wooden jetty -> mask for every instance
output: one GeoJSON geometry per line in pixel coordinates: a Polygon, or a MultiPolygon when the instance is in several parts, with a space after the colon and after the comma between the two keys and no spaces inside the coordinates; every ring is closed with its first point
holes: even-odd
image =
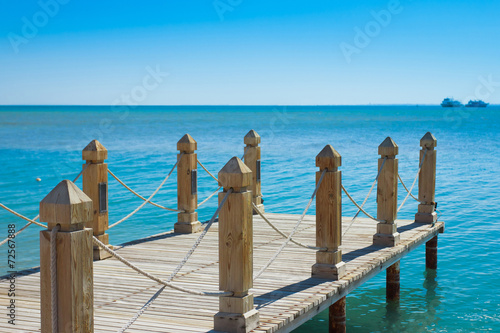
{"type": "MultiPolygon", "coordinates": [[[[421,140],[422,151],[419,166],[419,209],[414,220],[397,220],[397,146],[389,137],[379,147],[380,156],[377,192],[377,218],[358,218],[351,225],[351,218],[341,217],[341,156],[330,146],[326,146],[317,157],[316,215],[299,215],[264,213],[260,190],[260,151],[258,135],[252,130],[245,140],[250,156],[245,155],[245,163],[236,157],[230,160],[217,176],[220,184],[218,220],[208,230],[202,241],[172,281],[175,286],[185,289],[215,292],[212,296],[195,295],[167,287],[149,307],[126,331],[131,332],[290,332],[325,309],[330,308],[330,332],[345,332],[345,297],[352,291],[387,268],[387,300],[399,300],[399,260],[422,244],[427,243],[426,262],[429,269],[437,267],[437,234],[444,231],[444,223],[437,221],[434,210],[435,154],[436,139],[428,132],[421,140]],[[254,272],[268,264],[268,268],[254,280],[254,272]],[[270,262],[280,248],[284,248],[274,262],[270,262]],[[268,221],[284,234],[287,238],[273,230],[268,221]],[[310,245],[299,246],[291,242],[310,245]]],[[[109,251],[92,244],[92,234],[103,243],[107,244],[107,193],[99,191],[107,181],[102,174],[104,165],[84,169],[84,189],[92,188],[93,199],[69,181],[63,181],[40,203],[41,222],[47,222],[48,230],[41,232],[41,267],[21,272],[16,277],[16,325],[12,326],[5,320],[0,321],[0,332],[118,332],[163,285],[124,265],[109,251]],[[88,185],[90,172],[100,172],[99,176],[90,177],[95,184],[88,185]],[[56,261],[56,268],[51,268],[51,259],[56,261]],[[50,247],[53,238],[55,249],[50,247]]],[[[178,195],[180,205],[186,207],[179,213],[175,231],[166,232],[111,248],[120,256],[148,273],[165,281],[183,259],[206,225],[199,223],[195,211],[197,206],[195,141],[189,136],[180,141],[178,168],[184,171],[178,177],[180,191],[190,191],[187,195],[178,195]]],[[[84,155],[90,165],[104,163],[104,147],[95,141],[84,155]]],[[[9,304],[9,276],[0,279],[0,299],[3,304],[9,304]]]]}

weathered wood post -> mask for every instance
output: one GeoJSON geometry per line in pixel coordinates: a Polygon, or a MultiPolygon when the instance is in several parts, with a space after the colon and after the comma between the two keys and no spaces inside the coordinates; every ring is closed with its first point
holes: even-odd
{"type": "Polygon", "coordinates": [[[398,160],[396,156],[398,153],[398,146],[389,136],[379,145],[378,152],[381,157],[378,161],[378,171],[384,163],[384,165],[379,174],[377,186],[377,219],[385,221],[377,224],[377,232],[373,238],[374,245],[393,246],[398,244],[400,240],[400,236],[397,230],[397,225],[395,221],[397,217],[397,199],[398,165],[398,160]]]}
{"type": "Polygon", "coordinates": [[[329,333],[346,333],[346,297],[344,296],[332,305],[330,306],[329,311],[329,333]]]}
{"type": "MultiPolygon", "coordinates": [[[[435,210],[436,207],[435,198],[436,162],[437,152],[434,148],[437,146],[437,139],[428,131],[419,142],[421,147],[419,165],[422,164],[419,179],[418,200],[419,198],[420,203],[418,207],[418,211],[415,216],[415,222],[424,223],[433,223],[437,221],[437,214],[435,210]]],[[[426,267],[430,269],[437,269],[437,254],[438,236],[436,236],[426,243],[426,267]]]]}
{"type": "Polygon", "coordinates": [[[237,157],[233,157],[221,170],[218,175],[219,182],[223,188],[223,192],[219,193],[219,205],[231,187],[234,191],[229,195],[219,214],[219,289],[228,292],[232,292],[234,296],[221,296],[219,302],[219,311],[214,317],[214,327],[216,331],[233,332],[249,332],[257,326],[259,321],[259,313],[253,306],[253,294],[249,293],[249,289],[253,287],[253,219],[251,202],[253,193],[247,188],[251,185],[252,171],[237,157]]]}
{"type": "Polygon", "coordinates": [[[331,145],[327,145],[323,149],[316,157],[316,166],[321,169],[316,174],[316,183],[317,185],[324,169],[328,170],[325,173],[316,195],[316,247],[327,248],[327,251],[316,251],[316,262],[312,267],[312,277],[322,278],[336,280],[345,275],[345,264],[342,260],[342,252],[339,247],[341,246],[341,232],[342,228],[341,223],[342,214],[341,207],[341,173],[338,169],[341,165],[341,156],[331,145]]]}
{"type": "Polygon", "coordinates": [[[435,210],[435,191],[436,169],[436,159],[437,151],[434,149],[437,145],[437,139],[429,132],[427,132],[420,141],[420,145],[422,148],[420,152],[420,158],[419,165],[422,164],[419,179],[418,198],[420,202],[418,208],[418,212],[415,216],[415,221],[423,223],[433,223],[437,221],[437,214],[435,210]]]}
{"type": "Polygon", "coordinates": [[[400,297],[400,261],[398,261],[386,269],[386,299],[389,301],[399,301],[400,297]]]}
{"type": "MultiPolygon", "coordinates": [[[[82,150],[82,159],[86,161],[86,165],[83,165],[84,170],[82,175],[83,191],[92,201],[94,209],[92,216],[92,220],[87,223],[86,227],[93,229],[94,236],[109,247],[109,236],[106,232],[108,228],[108,164],[103,162],[108,158],[108,151],[99,141],[93,140],[82,150]]],[[[102,260],[111,256],[101,248],[94,246],[93,251],[93,256],[94,260],[102,260]]]]}
{"type": "Polygon", "coordinates": [[[438,237],[437,235],[434,237],[426,243],[426,268],[431,269],[437,269],[437,253],[438,241],[438,237]]]}
{"type": "Polygon", "coordinates": [[[92,222],[92,200],[69,180],[62,180],[40,203],[40,221],[48,223],[48,231],[40,231],[40,279],[41,301],[41,331],[45,333],[60,332],[71,332],[86,333],[94,331],[93,314],[93,262],[92,229],[84,227],[88,222],[92,222]],[[53,330],[52,325],[51,257],[50,241],[52,229],[57,225],[61,226],[56,235],[56,246],[57,308],[57,329],[53,330]]]}
{"type": "Polygon", "coordinates": [[[201,224],[198,220],[197,205],[197,155],[195,152],[197,148],[197,143],[189,134],[185,134],[177,143],[177,148],[179,152],[178,158],[180,159],[177,167],[178,205],[178,209],[185,211],[178,214],[178,221],[174,226],[174,231],[178,233],[193,233],[200,232],[202,228],[201,224]]]}
{"type": "MultiPolygon", "coordinates": [[[[261,138],[255,130],[251,130],[244,136],[244,143],[247,145],[244,149],[245,154],[244,157],[244,162],[249,168],[252,172],[252,180],[251,189],[253,197],[252,200],[254,204],[258,207],[261,212],[264,212],[264,207],[262,198],[261,187],[261,147],[258,146],[261,141],[261,138]]],[[[254,214],[258,214],[255,211],[254,214]]]]}

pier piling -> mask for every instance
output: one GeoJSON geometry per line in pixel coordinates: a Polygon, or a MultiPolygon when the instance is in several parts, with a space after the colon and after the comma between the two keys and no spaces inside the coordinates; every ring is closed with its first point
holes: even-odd
{"type": "Polygon", "coordinates": [[[40,257],[41,329],[42,333],[63,332],[90,333],[94,331],[93,312],[93,262],[92,229],[84,228],[86,224],[93,221],[93,204],[90,198],[69,180],[63,180],[40,202],[40,221],[48,223],[48,231],[40,231],[40,257]],[[51,249],[51,237],[52,231],[55,227],[60,228],[54,235],[55,239],[55,254],[51,249]],[[53,329],[53,316],[52,309],[57,309],[55,321],[57,328],[53,329]],[[56,255],[56,267],[51,266],[51,257],[56,255]],[[56,290],[52,290],[51,280],[56,277],[56,290]],[[53,302],[55,293],[55,305],[53,302]]]}
{"type": "MultiPolygon", "coordinates": [[[[94,208],[91,221],[85,227],[92,228],[94,236],[103,243],[109,246],[109,236],[106,232],[108,228],[108,164],[103,162],[108,158],[108,151],[99,141],[93,140],[82,150],[82,159],[86,161],[82,175],[83,192],[92,200],[94,208]]],[[[101,260],[110,257],[108,253],[96,246],[93,247],[93,256],[94,260],[101,260]]]]}
{"type": "Polygon", "coordinates": [[[386,297],[387,301],[399,301],[400,297],[400,261],[398,261],[387,268],[386,273],[386,297]]]}
{"type": "Polygon", "coordinates": [[[344,296],[337,301],[329,307],[329,333],[346,333],[346,297],[344,296]]]}
{"type": "Polygon", "coordinates": [[[193,233],[200,232],[202,228],[201,224],[198,220],[197,205],[197,155],[195,152],[197,148],[197,143],[189,134],[185,134],[177,143],[177,148],[179,152],[178,158],[180,159],[177,167],[178,205],[178,209],[185,211],[178,213],[178,220],[174,227],[175,232],[180,233],[193,233]]]}
{"type": "Polygon", "coordinates": [[[426,268],[431,269],[437,269],[437,251],[438,241],[438,237],[437,235],[434,237],[426,243],[426,268]]]}
{"type": "Polygon", "coordinates": [[[222,296],[219,300],[219,311],[214,317],[214,330],[233,333],[248,332],[257,327],[259,320],[259,312],[254,308],[253,294],[248,292],[253,286],[253,233],[252,192],[248,189],[252,182],[252,171],[237,157],[233,157],[221,170],[218,175],[219,182],[223,187],[223,192],[219,193],[219,204],[221,204],[228,191],[232,189],[219,214],[219,289],[228,292],[232,292],[233,296],[222,296]]]}
{"type": "Polygon", "coordinates": [[[398,146],[389,136],[379,145],[378,152],[381,157],[378,161],[378,167],[379,173],[377,185],[377,219],[385,221],[377,223],[377,232],[373,238],[374,245],[391,246],[396,246],[400,241],[400,236],[397,230],[397,225],[395,221],[397,216],[397,199],[398,165],[398,160],[396,157],[398,153],[398,146]]]}

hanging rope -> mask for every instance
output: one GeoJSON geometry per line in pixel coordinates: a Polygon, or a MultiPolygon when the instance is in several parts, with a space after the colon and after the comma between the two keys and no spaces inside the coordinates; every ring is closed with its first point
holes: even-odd
{"type": "MultiPolygon", "coordinates": [[[[289,237],[281,231],[272,223],[268,220],[260,210],[256,204],[252,202],[252,206],[255,211],[263,218],[265,222],[279,234],[286,239],[289,237]]],[[[295,244],[304,248],[305,248],[318,251],[325,251],[328,249],[325,247],[316,247],[303,244],[291,238],[290,241],[291,242],[295,244]]]]}
{"type": "MultiPolygon", "coordinates": [[[[352,202],[358,209],[360,211],[366,215],[369,218],[377,222],[384,222],[386,221],[380,220],[379,220],[375,218],[364,210],[351,196],[347,191],[343,185],[341,185],[342,189],[344,192],[352,202]]],[[[371,193],[371,189],[370,192],[368,193],[371,193]]]]}
{"type": "Polygon", "coordinates": [[[361,205],[362,206],[359,206],[358,210],[352,219],[349,225],[343,235],[344,236],[353,224],[358,215],[370,196],[373,189],[378,180],[380,174],[384,166],[387,159],[385,156],[379,169],[375,179],[366,197],[361,205]]]}
{"type": "Polygon", "coordinates": [[[406,191],[408,193],[409,193],[412,198],[416,201],[420,203],[422,202],[417,198],[410,192],[398,173],[398,178],[400,182],[406,191]]]}
{"type": "Polygon", "coordinates": [[[197,158],[197,162],[208,174],[209,175],[217,182],[219,182],[218,179],[205,167],[197,158]]]}
{"type": "Polygon", "coordinates": [[[52,325],[52,333],[58,333],[58,314],[57,291],[57,247],[56,249],[57,241],[57,233],[60,228],[60,225],[56,225],[51,231],[50,236],[50,253],[51,257],[50,264],[51,286],[51,303],[52,325]]]}
{"type": "MultiPolygon", "coordinates": [[[[132,193],[144,201],[146,201],[148,200],[133,190],[122,181],[112,172],[108,169],[108,173],[123,186],[132,193]]],[[[163,206],[151,201],[148,202],[148,203],[159,208],[170,211],[175,212],[184,212],[184,210],[180,210],[166,207],[163,206]]]]}
{"type": "Polygon", "coordinates": [[[398,213],[402,208],[410,195],[415,185],[420,173],[427,151],[428,150],[424,150],[424,152],[423,157],[416,175],[411,187],[409,190],[407,190],[408,193],[403,201],[397,210],[398,213]]]}
{"type": "Polygon", "coordinates": [[[211,296],[215,297],[226,296],[231,296],[234,294],[231,292],[209,292],[193,290],[181,287],[173,284],[169,282],[165,281],[146,272],[128,261],[112,250],[100,241],[93,235],[93,240],[94,244],[100,247],[115,258],[127,266],[146,277],[158,283],[179,291],[195,295],[202,296],[211,296]]]}
{"type": "Polygon", "coordinates": [[[204,200],[199,204],[197,206],[198,208],[208,201],[210,199],[216,194],[217,194],[220,189],[223,186],[219,186],[217,189],[204,200]]]}
{"type": "Polygon", "coordinates": [[[110,229],[117,225],[118,225],[126,220],[132,216],[148,203],[149,203],[151,199],[155,196],[165,183],[173,172],[177,166],[184,153],[181,153],[177,161],[174,165],[171,170],[158,187],[151,195],[151,196],[133,211],[129,214],[120,220],[111,225],[108,229],[110,229]]]}
{"type": "Polygon", "coordinates": [[[1,203],[0,202],[0,207],[4,209],[18,217],[27,221],[31,224],[35,224],[41,227],[46,228],[47,228],[46,226],[41,223],[34,220],[39,218],[39,215],[36,216],[33,220],[26,217],[20,214],[9,208],[1,203]]]}
{"type": "Polygon", "coordinates": [[[263,266],[258,273],[254,276],[253,280],[255,281],[276,259],[285,247],[290,241],[293,236],[297,230],[311,205],[317,192],[325,174],[328,169],[324,169],[322,173],[314,191],[304,211],[290,234],[285,241],[276,252],[266,265],[263,266]]]}
{"type": "MultiPolygon", "coordinates": [[[[173,279],[182,268],[197,248],[208,231],[214,222],[220,211],[224,205],[226,201],[229,194],[233,192],[232,187],[226,194],[213,215],[211,219],[205,227],[205,228],[196,241],[193,246],[188,252],[184,258],[174,270],[166,281],[167,282],[171,282],[173,279]]],[[[139,310],[118,332],[121,333],[125,332],[149,307],[160,295],[167,286],[162,286],[139,310]]]]}
{"type": "MultiPolygon", "coordinates": [[[[17,216],[20,217],[25,220],[30,221],[26,224],[20,229],[15,233],[13,234],[13,238],[17,237],[18,235],[26,229],[32,224],[35,224],[44,228],[48,227],[38,222],[35,222],[39,219],[39,215],[38,215],[32,219],[30,219],[21,215],[21,214],[17,213],[0,203],[0,207],[1,207],[12,213],[17,216]]],[[[73,183],[75,183],[83,173],[86,169],[90,163],[86,163],[80,172],[73,181],[73,183]]],[[[8,242],[9,238],[7,238],[0,242],[0,247],[6,243],[8,242]]]]}

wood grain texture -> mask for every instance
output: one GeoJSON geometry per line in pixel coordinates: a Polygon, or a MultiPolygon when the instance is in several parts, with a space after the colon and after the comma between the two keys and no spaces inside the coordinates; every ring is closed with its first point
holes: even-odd
{"type": "Polygon", "coordinates": [[[197,193],[192,194],[191,185],[192,185],[191,174],[192,170],[197,168],[197,153],[184,153],[183,155],[179,154],[177,158],[180,158],[177,168],[177,182],[178,204],[178,209],[186,211],[188,213],[192,213],[196,211],[197,205],[197,193]]]}
{"type": "MultiPolygon", "coordinates": [[[[99,183],[104,183],[108,184],[108,167],[107,163],[101,163],[94,163],[87,165],[83,165],[84,170],[82,175],[83,191],[93,202],[92,220],[86,224],[86,228],[92,228],[95,236],[103,235],[108,229],[108,225],[109,221],[108,216],[108,209],[104,212],[100,212],[99,202],[99,183]]],[[[107,194],[105,198],[109,198],[107,194]]],[[[106,199],[106,207],[108,205],[106,199]]]]}
{"type": "Polygon", "coordinates": [[[436,168],[437,150],[427,150],[427,153],[422,150],[420,152],[420,163],[422,163],[422,159],[424,159],[419,177],[419,182],[418,195],[419,201],[428,204],[434,204],[435,200],[435,190],[436,172],[436,168]],[[424,152],[425,154],[425,160],[424,157],[424,152]]]}
{"type": "Polygon", "coordinates": [[[252,181],[250,186],[250,190],[252,191],[253,202],[258,206],[262,204],[261,181],[257,181],[257,160],[261,160],[261,148],[258,146],[252,147],[254,146],[246,146],[245,149],[246,152],[244,158],[244,162],[247,167],[251,170],[252,174],[252,181]]]}
{"type": "MultiPolygon", "coordinates": [[[[237,293],[244,296],[252,286],[253,272],[253,230],[251,202],[252,197],[250,191],[246,191],[241,193],[231,193],[228,197],[225,204],[219,214],[219,274],[220,276],[219,289],[225,291],[229,291],[237,293]]],[[[219,204],[225,196],[225,191],[219,194],[219,204]]]]}
{"type": "MultiPolygon", "coordinates": [[[[337,251],[341,244],[341,216],[342,210],[341,206],[342,202],[341,193],[341,171],[329,172],[331,171],[325,173],[321,184],[316,195],[316,247],[326,247],[331,252],[337,251]]],[[[322,172],[320,171],[316,173],[316,185],[321,177],[322,172]]],[[[324,263],[334,264],[337,262],[325,262],[324,263]]]]}
{"type": "MultiPolygon", "coordinates": [[[[93,264],[92,229],[57,233],[57,270],[58,332],[78,332],[84,333],[93,332],[93,264]]],[[[40,231],[40,238],[40,285],[41,295],[40,299],[41,305],[41,324],[42,332],[52,333],[51,291],[50,255],[50,231],[40,231]]]]}
{"type": "MultiPolygon", "coordinates": [[[[398,159],[395,158],[391,159],[386,159],[385,163],[379,175],[377,186],[377,219],[386,221],[386,223],[393,223],[397,217],[397,189],[398,159]]],[[[382,165],[384,159],[380,158],[378,161],[378,170],[382,165]]]]}

